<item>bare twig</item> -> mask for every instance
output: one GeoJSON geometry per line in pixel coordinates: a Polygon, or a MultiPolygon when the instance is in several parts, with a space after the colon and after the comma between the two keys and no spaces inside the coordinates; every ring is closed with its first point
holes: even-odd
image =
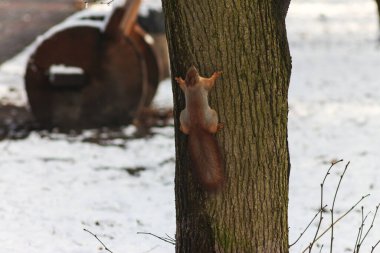
{"type": "Polygon", "coordinates": [[[86,4],[85,5],[87,9],[88,3],[92,2],[92,3],[107,4],[107,5],[111,4],[114,0],[103,1],[99,0],[84,0],[82,1],[86,4]]]}
{"type": "Polygon", "coordinates": [[[303,231],[299,236],[293,243],[289,245],[289,248],[295,245],[301,238],[308,229],[313,222],[316,218],[321,211],[322,213],[322,210],[328,206],[326,204],[323,208],[319,209],[319,210],[311,220],[304,230],[303,231]]]}
{"type": "Polygon", "coordinates": [[[101,2],[101,4],[107,4],[107,5],[111,4],[114,0],[110,0],[106,2],[101,2]]]}
{"type": "Polygon", "coordinates": [[[373,250],[379,245],[380,241],[380,240],[373,246],[372,247],[371,253],[375,251],[373,250]]]}
{"type": "Polygon", "coordinates": [[[96,235],[90,231],[86,229],[82,229],[85,231],[89,233],[95,237],[103,246],[105,250],[111,253],[114,253],[109,249],[108,249],[106,245],[96,236],[98,235],[96,235]]]}
{"type": "Polygon", "coordinates": [[[361,224],[358,230],[357,238],[356,239],[353,253],[356,253],[356,250],[359,243],[361,239],[362,233],[364,226],[364,208],[362,205],[361,210],[361,224]]]}
{"type": "Polygon", "coordinates": [[[361,223],[360,228],[359,226],[358,233],[356,239],[353,253],[356,253],[356,250],[360,239],[360,235],[362,231],[363,227],[363,223],[361,223]]]}
{"type": "Polygon", "coordinates": [[[302,251],[302,253],[306,252],[308,249],[310,253],[310,245],[311,245],[318,241],[322,236],[328,232],[331,228],[333,226],[336,224],[352,211],[356,206],[366,198],[370,196],[370,194],[368,194],[366,195],[361,197],[361,199],[356,202],[351,208],[342,215],[332,224],[323,231],[320,235],[316,237],[312,243],[306,248],[302,251]]]}
{"type": "Polygon", "coordinates": [[[335,165],[338,163],[343,161],[343,159],[342,159],[335,162],[332,162],[320,186],[321,188],[320,207],[321,213],[320,211],[320,216],[318,225],[313,239],[308,247],[309,251],[309,253],[311,253],[311,251],[313,247],[319,232],[323,218],[323,209],[324,185],[327,178],[330,173],[330,172],[334,165],[335,165]]]}
{"type": "Polygon", "coordinates": [[[362,237],[364,229],[365,222],[369,214],[369,213],[367,214],[365,218],[363,218],[363,206],[362,209],[362,222],[360,227],[359,230],[355,245],[354,249],[354,253],[359,253],[360,251],[361,246],[369,233],[373,227],[374,221],[375,221],[380,204],[376,206],[375,212],[373,216],[372,221],[368,229],[364,235],[362,239],[362,237]]]}
{"type": "MultiPolygon", "coordinates": [[[[331,211],[331,224],[333,224],[334,224],[334,210],[337,194],[341,184],[343,178],[345,174],[350,163],[349,161],[346,165],[344,170],[341,176],[340,177],[335,193],[333,200],[331,211]]],[[[333,249],[334,231],[334,226],[332,225],[331,228],[331,232],[330,249],[330,253],[332,253],[333,249]]]]}
{"type": "Polygon", "coordinates": [[[174,242],[175,242],[175,239],[167,234],[165,234],[167,237],[168,238],[174,242]]]}
{"type": "Polygon", "coordinates": [[[361,242],[360,241],[360,245],[362,245],[367,236],[373,227],[374,223],[375,220],[377,215],[380,204],[379,203],[376,207],[374,215],[370,226],[363,238],[361,242]]]}
{"type": "Polygon", "coordinates": [[[159,239],[165,242],[169,243],[173,245],[175,245],[175,238],[174,240],[171,236],[170,238],[167,234],[167,238],[166,238],[159,236],[156,235],[152,233],[146,232],[137,232],[137,234],[141,234],[150,235],[159,239]]]}

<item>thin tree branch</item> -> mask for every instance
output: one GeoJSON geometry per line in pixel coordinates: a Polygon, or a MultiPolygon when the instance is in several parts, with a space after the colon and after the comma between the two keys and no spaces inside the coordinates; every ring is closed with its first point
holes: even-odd
{"type": "Polygon", "coordinates": [[[114,253],[109,249],[108,249],[106,245],[96,236],[98,235],[96,235],[90,231],[86,229],[82,229],[85,231],[89,233],[95,237],[103,246],[105,250],[111,253],[114,253]]]}
{"type": "Polygon", "coordinates": [[[371,224],[369,228],[363,238],[361,242],[360,241],[360,245],[362,245],[367,236],[373,227],[374,223],[375,220],[377,215],[380,204],[380,202],[376,207],[376,208],[371,224]]]}
{"type": "MultiPolygon", "coordinates": [[[[316,242],[325,234],[331,229],[331,227],[338,223],[341,220],[348,214],[361,202],[366,198],[370,196],[370,194],[368,194],[366,195],[361,197],[361,199],[355,203],[352,207],[341,216],[332,224],[327,228],[318,236],[316,238],[310,245],[312,245],[316,242]]],[[[309,253],[310,251],[310,246],[309,246],[303,250],[302,253],[306,252],[309,248],[309,253]]]]}
{"type": "Polygon", "coordinates": [[[173,245],[175,245],[175,240],[172,238],[168,236],[168,238],[163,238],[165,237],[158,236],[152,233],[146,232],[137,232],[137,234],[141,234],[150,235],[159,239],[165,242],[169,243],[173,245]]]}
{"type": "Polygon", "coordinates": [[[168,236],[166,237],[175,242],[175,239],[167,234],[164,235],[168,236]]]}
{"type": "Polygon", "coordinates": [[[321,209],[320,216],[318,225],[313,239],[308,247],[309,251],[309,253],[311,253],[311,251],[313,247],[319,232],[323,218],[323,201],[324,185],[327,178],[330,173],[330,172],[334,165],[335,165],[338,163],[343,161],[343,159],[342,159],[335,162],[332,162],[320,186],[321,186],[321,190],[320,205],[320,211],[321,209]]]}
{"type": "Polygon", "coordinates": [[[109,5],[113,2],[115,1],[113,0],[104,1],[98,0],[89,0],[91,1],[87,0],[83,0],[83,1],[85,4],[86,8],[87,8],[89,3],[91,2],[94,3],[105,4],[109,5]]]}
{"type": "Polygon", "coordinates": [[[358,231],[357,237],[356,239],[353,253],[356,253],[356,250],[359,243],[361,239],[362,232],[364,227],[364,208],[362,205],[361,210],[361,224],[358,231]]]}
{"type": "MultiPolygon", "coordinates": [[[[345,174],[350,163],[349,161],[346,165],[344,170],[341,176],[340,177],[335,193],[333,200],[331,211],[331,224],[334,224],[334,210],[337,194],[341,184],[343,178],[345,174]]],[[[331,231],[330,248],[330,253],[334,252],[333,251],[333,247],[334,233],[334,226],[331,226],[331,231]]]]}
{"type": "Polygon", "coordinates": [[[363,206],[362,209],[362,221],[357,238],[354,249],[354,253],[359,253],[360,251],[361,246],[366,238],[373,227],[374,221],[375,221],[380,204],[376,206],[376,209],[372,219],[372,221],[370,225],[363,238],[362,237],[364,229],[365,222],[369,214],[369,212],[363,220],[363,206]]]}
{"type": "Polygon", "coordinates": [[[311,220],[304,230],[303,231],[299,236],[293,243],[289,245],[289,249],[290,248],[296,244],[301,238],[308,229],[313,222],[316,218],[321,211],[322,213],[322,210],[328,206],[326,205],[321,209],[319,209],[319,210],[311,220]]]}
{"type": "Polygon", "coordinates": [[[372,247],[371,253],[375,251],[373,250],[379,245],[380,241],[380,240],[373,246],[372,247]]]}

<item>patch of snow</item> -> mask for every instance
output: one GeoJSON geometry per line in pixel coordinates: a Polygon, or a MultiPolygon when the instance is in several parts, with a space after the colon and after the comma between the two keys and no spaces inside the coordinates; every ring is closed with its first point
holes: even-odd
{"type": "Polygon", "coordinates": [[[81,68],[73,66],[68,66],[61,64],[59,65],[51,65],[49,69],[49,74],[53,74],[51,75],[58,74],[83,74],[84,72],[85,71],[81,68]]]}
{"type": "MultiPolygon", "coordinates": [[[[351,160],[351,164],[339,190],[336,206],[336,218],[340,216],[365,194],[370,193],[369,197],[335,227],[334,252],[353,251],[356,237],[361,221],[360,206],[364,206],[365,213],[372,212],[380,199],[378,150],[380,150],[379,134],[380,124],[380,93],[377,68],[380,64],[380,52],[376,41],[378,34],[376,6],[374,1],[322,1],[301,0],[292,1],[287,19],[287,27],[293,63],[293,68],[289,93],[289,141],[291,162],[289,215],[290,243],[295,240],[318,210],[320,198],[320,185],[331,161],[337,159],[351,160]]],[[[337,165],[327,180],[324,194],[330,209],[336,186],[345,163],[337,165]]],[[[362,247],[362,252],[368,252],[380,237],[380,224],[379,219],[362,247]]],[[[311,228],[297,244],[291,248],[291,252],[300,252],[307,247],[315,233],[317,222],[311,228]]],[[[328,252],[330,243],[330,231],[318,243],[319,247],[323,244],[324,252],[328,252]]],[[[330,214],[326,212],[321,231],[329,225],[330,214]]]]}
{"type": "Polygon", "coordinates": [[[163,80],[159,85],[156,94],[152,103],[154,107],[159,108],[172,108],[173,106],[173,100],[171,79],[168,78],[168,79],[163,80]]]}
{"type": "Polygon", "coordinates": [[[99,243],[81,229],[86,228],[95,233],[115,252],[142,252],[155,248],[155,252],[165,252],[172,251],[173,247],[146,235],[138,235],[137,232],[150,232],[162,235],[169,234],[173,236],[175,223],[174,196],[174,163],[173,156],[174,150],[173,129],[169,127],[165,129],[154,129],[155,137],[135,140],[119,140],[125,147],[108,146],[86,143],[73,139],[68,142],[67,137],[58,135],[47,138],[34,133],[25,140],[4,142],[0,146],[2,153],[0,165],[1,174],[0,185],[1,204],[0,211],[0,225],[7,230],[0,230],[0,244],[11,252],[47,252],[82,252],[97,251],[99,243]],[[129,171],[142,169],[135,175],[129,171]]]}
{"type": "MultiPolygon", "coordinates": [[[[175,236],[174,184],[174,131],[172,127],[154,129],[156,134],[152,137],[141,139],[116,139],[104,146],[85,142],[96,134],[91,130],[86,131],[78,137],[72,138],[66,135],[45,136],[34,133],[25,140],[0,142],[0,228],[0,245],[4,251],[15,252],[97,252],[100,245],[93,237],[81,230],[86,228],[99,235],[103,242],[114,252],[174,252],[174,247],[149,236],[135,234],[139,232],[149,232],[164,236],[175,236]]],[[[380,131],[380,95],[378,71],[380,64],[380,52],[376,41],[378,33],[376,7],[373,0],[295,0],[291,2],[287,22],[287,28],[293,62],[293,68],[289,93],[289,145],[292,165],[290,178],[289,209],[290,242],[294,241],[317,211],[319,206],[320,185],[331,160],[343,158],[352,162],[339,190],[336,206],[336,217],[340,216],[365,194],[372,193],[363,203],[366,212],[373,211],[380,199],[379,169],[380,131]]],[[[14,93],[11,88],[23,93],[23,76],[27,57],[33,49],[29,48],[0,67],[0,97],[13,102],[26,102],[26,98],[14,93]]],[[[360,206],[335,227],[334,252],[352,251],[361,219],[360,206]]],[[[173,104],[170,79],[161,82],[154,104],[158,107],[168,107],[173,104]]],[[[345,164],[341,163],[334,168],[325,185],[325,197],[330,207],[335,188],[345,164]]],[[[380,237],[380,222],[379,217],[361,250],[368,253],[380,237]]],[[[297,245],[291,247],[291,252],[300,252],[308,245],[316,228],[315,222],[297,245]]],[[[329,232],[318,244],[324,246],[323,252],[329,252],[329,232]]],[[[135,128],[127,127],[122,132],[131,137],[135,128]]],[[[322,229],[329,224],[329,213],[326,213],[322,229]]],[[[159,5],[160,0],[150,2],[159,5]]]]}
{"type": "Polygon", "coordinates": [[[162,11],[162,6],[161,1],[153,0],[143,0],[142,3],[141,7],[139,11],[139,14],[143,16],[148,16],[150,10],[161,11],[162,11]]]}

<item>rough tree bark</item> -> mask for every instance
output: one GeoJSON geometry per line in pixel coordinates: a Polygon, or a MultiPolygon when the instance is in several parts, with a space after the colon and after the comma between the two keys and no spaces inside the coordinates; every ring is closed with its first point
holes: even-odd
{"type": "Polygon", "coordinates": [[[222,70],[224,74],[210,93],[211,108],[215,108],[224,127],[217,135],[224,159],[227,182],[221,192],[214,194],[204,193],[192,179],[188,153],[186,148],[187,137],[179,132],[178,114],[184,107],[184,98],[178,86],[173,82],[176,129],[176,168],[175,189],[177,218],[176,253],[208,253],[212,252],[235,253],[253,252],[266,253],[288,252],[288,224],[287,219],[288,197],[288,180],[290,167],[287,140],[288,91],[291,68],[291,61],[286,34],[285,19],[289,1],[273,0],[162,0],[164,9],[171,62],[172,77],[184,76],[188,67],[194,64],[203,76],[210,76],[214,70],[222,70]]]}

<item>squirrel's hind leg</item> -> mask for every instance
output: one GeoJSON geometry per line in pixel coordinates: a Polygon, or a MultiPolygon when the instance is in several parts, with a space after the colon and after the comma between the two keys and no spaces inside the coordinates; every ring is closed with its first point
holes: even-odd
{"type": "Polygon", "coordinates": [[[188,114],[186,110],[182,110],[180,114],[180,131],[184,133],[185,134],[189,134],[190,129],[189,128],[189,123],[188,125],[189,119],[188,114]]]}
{"type": "Polygon", "coordinates": [[[210,109],[207,114],[206,121],[206,126],[207,130],[211,133],[215,133],[219,130],[218,117],[216,110],[210,109]]]}

